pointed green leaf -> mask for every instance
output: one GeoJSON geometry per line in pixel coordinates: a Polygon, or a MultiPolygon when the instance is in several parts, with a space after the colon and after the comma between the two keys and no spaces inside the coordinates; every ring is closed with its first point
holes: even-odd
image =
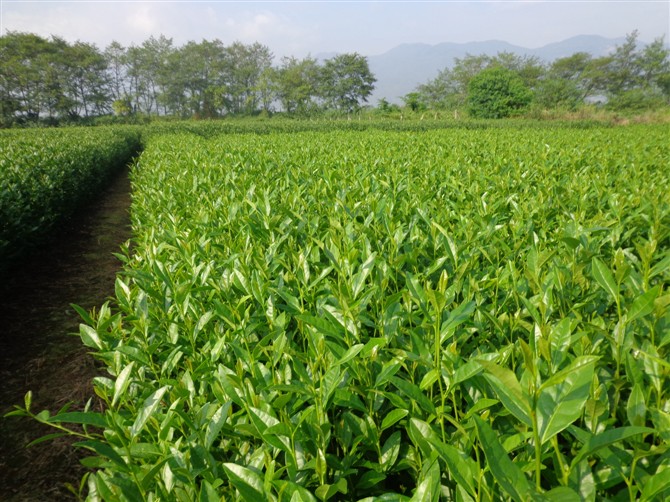
{"type": "Polygon", "coordinates": [[[326,320],[326,319],[308,314],[301,314],[294,317],[315,328],[320,332],[337,340],[340,340],[344,334],[344,330],[339,326],[326,320]]]}
{"type": "Polygon", "coordinates": [[[549,491],[542,494],[542,500],[548,502],[582,502],[580,495],[570,488],[564,486],[560,486],[552,489],[549,491]]]}
{"type": "Polygon", "coordinates": [[[595,256],[592,260],[592,274],[594,278],[598,283],[615,301],[619,295],[618,287],[611,272],[607,266],[595,256]]]}
{"type": "Polygon", "coordinates": [[[420,481],[411,499],[411,502],[436,502],[440,500],[440,485],[441,487],[440,478],[439,462],[435,459],[430,466],[420,481]]]}
{"type": "Polygon", "coordinates": [[[521,422],[529,427],[532,427],[531,412],[529,401],[514,373],[510,370],[488,361],[482,360],[477,360],[485,369],[485,378],[490,383],[504,407],[521,422]]]}
{"type": "Polygon", "coordinates": [[[29,448],[35,445],[45,442],[68,435],[69,434],[64,432],[60,432],[58,433],[54,433],[45,435],[38,438],[32,441],[26,445],[26,448],[29,448]]]}
{"type": "Polygon", "coordinates": [[[670,468],[666,465],[662,465],[654,475],[646,479],[643,486],[640,502],[663,500],[668,500],[668,496],[670,495],[670,468]]]}
{"type": "Polygon", "coordinates": [[[264,490],[264,485],[263,480],[259,474],[246,467],[231,463],[223,463],[222,466],[227,476],[231,483],[239,492],[243,500],[256,501],[264,501],[268,500],[264,490]]]}
{"type": "Polygon", "coordinates": [[[353,279],[352,291],[353,293],[353,298],[356,299],[359,295],[365,284],[365,281],[368,276],[373,268],[376,256],[377,255],[373,251],[364,263],[360,266],[359,270],[353,279]]]}
{"type": "Polygon", "coordinates": [[[626,410],[629,423],[633,426],[644,426],[646,421],[646,411],[647,411],[644,394],[640,385],[636,384],[633,388],[629,397],[626,410]]]}
{"type": "Polygon", "coordinates": [[[400,431],[396,431],[387,439],[382,447],[381,453],[380,464],[384,471],[389,471],[393,466],[397,460],[401,444],[401,435],[400,431]]]}
{"type": "Polygon", "coordinates": [[[357,490],[365,491],[381,483],[386,479],[387,475],[383,473],[373,470],[371,470],[364,473],[360,478],[356,486],[357,490]]]}
{"type": "Polygon", "coordinates": [[[133,360],[120,372],[115,382],[114,387],[114,393],[112,403],[112,408],[118,403],[121,396],[126,390],[130,382],[130,377],[135,364],[133,360]]]}
{"type": "Polygon", "coordinates": [[[421,392],[418,386],[406,380],[393,376],[389,377],[389,381],[408,397],[416,402],[422,409],[428,413],[433,414],[435,413],[435,407],[425,394],[421,392]]]}
{"type": "Polygon", "coordinates": [[[355,358],[361,351],[365,345],[363,344],[356,344],[349,348],[345,354],[334,364],[338,365],[342,365],[355,358]]]}
{"type": "Polygon", "coordinates": [[[588,398],[597,358],[592,356],[582,356],[575,359],[569,366],[546,381],[541,387],[536,410],[540,441],[543,444],[570,425],[579,418],[588,398]]]}
{"type": "Polygon", "coordinates": [[[148,420],[155,412],[159,406],[163,395],[168,391],[168,386],[163,386],[150,395],[144,402],[137,417],[130,430],[131,437],[136,437],[143,428],[148,420]]]}
{"type": "Polygon", "coordinates": [[[440,340],[443,344],[448,337],[452,335],[457,327],[471,317],[475,309],[476,304],[473,300],[462,304],[450,312],[448,317],[441,326],[440,333],[440,340]]]}
{"type": "Polygon", "coordinates": [[[211,484],[207,480],[203,480],[201,484],[200,491],[200,495],[197,502],[220,502],[220,498],[216,491],[211,484]]]}
{"type": "Polygon", "coordinates": [[[585,443],[578,453],[573,459],[571,464],[574,466],[586,457],[600,449],[622,441],[636,435],[649,433],[653,433],[654,429],[643,427],[629,426],[614,429],[610,429],[596,435],[589,436],[585,443]]]}
{"type": "Polygon", "coordinates": [[[205,446],[208,450],[212,446],[215,440],[218,436],[227,418],[231,404],[230,402],[227,402],[218,408],[207,423],[205,435],[205,446]]]}
{"type": "Polygon", "coordinates": [[[75,443],[75,446],[85,448],[94,451],[100,455],[113,461],[124,473],[128,467],[125,460],[108,444],[102,442],[100,441],[89,440],[75,443]]]}
{"type": "Polygon", "coordinates": [[[479,443],[485,454],[489,468],[495,479],[507,494],[515,500],[519,502],[528,500],[533,493],[530,483],[518,465],[511,461],[505,450],[500,443],[496,434],[492,429],[489,424],[475,414],[474,418],[479,438],[479,443]]]}
{"type": "Polygon", "coordinates": [[[98,349],[96,350],[102,351],[102,343],[100,339],[96,330],[90,326],[84,324],[80,324],[80,337],[84,345],[88,347],[98,349]]]}
{"type": "Polygon", "coordinates": [[[429,314],[426,308],[426,297],[424,291],[419,282],[415,276],[408,272],[406,275],[406,284],[408,289],[411,294],[412,298],[417,302],[419,306],[425,314],[429,314]]]}
{"type": "Polygon", "coordinates": [[[390,427],[409,414],[408,410],[402,409],[395,409],[388,413],[384,418],[381,425],[381,431],[382,431],[390,427]]]}
{"type": "Polygon", "coordinates": [[[665,412],[661,410],[655,409],[651,409],[650,413],[652,421],[660,437],[666,442],[670,444],[670,413],[665,412]]]}
{"type": "Polygon", "coordinates": [[[94,412],[88,412],[72,412],[60,413],[49,418],[47,422],[54,423],[75,423],[85,425],[89,425],[101,428],[104,428],[108,425],[104,415],[94,412]]]}
{"type": "Polygon", "coordinates": [[[278,492],[282,494],[281,500],[289,500],[292,502],[317,502],[317,500],[311,492],[298,484],[284,480],[277,479],[272,482],[278,492]]]}
{"type": "Polygon", "coordinates": [[[551,327],[549,336],[551,352],[551,362],[554,369],[558,368],[564,360],[567,354],[571,339],[572,324],[573,320],[569,318],[564,318],[556,325],[551,327]]]}
{"type": "Polygon", "coordinates": [[[631,322],[637,319],[645,316],[654,311],[654,302],[660,291],[660,287],[656,286],[638,297],[632,304],[628,310],[627,315],[628,322],[631,322]]]}

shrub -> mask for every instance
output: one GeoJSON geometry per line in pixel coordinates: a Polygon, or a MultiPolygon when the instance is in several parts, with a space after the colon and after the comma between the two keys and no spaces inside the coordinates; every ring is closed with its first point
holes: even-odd
{"type": "Polygon", "coordinates": [[[493,67],[482,71],[472,79],[468,87],[468,93],[467,104],[470,115],[476,118],[504,118],[525,110],[531,102],[532,95],[530,90],[525,85],[519,75],[512,71],[501,67],[493,67]]]}

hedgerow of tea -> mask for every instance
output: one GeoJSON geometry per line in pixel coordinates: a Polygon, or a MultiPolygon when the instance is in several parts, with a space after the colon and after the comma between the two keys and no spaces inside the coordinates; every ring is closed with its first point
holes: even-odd
{"type": "Polygon", "coordinates": [[[69,434],[81,434],[79,446],[93,452],[85,461],[93,470],[81,484],[91,500],[460,500],[659,500],[670,496],[670,396],[668,350],[670,343],[670,148],[665,127],[645,126],[610,129],[464,129],[398,132],[377,130],[225,135],[207,139],[190,134],[163,134],[152,137],[133,171],[133,249],[123,251],[124,269],[116,283],[115,305],[84,316],[80,338],[106,366],[109,375],[96,378],[96,392],[105,403],[105,412],[31,412],[29,395],[24,408],[14,413],[31,415],[69,434]],[[69,423],[84,424],[84,433],[69,428],[69,423]]]}
{"type": "Polygon", "coordinates": [[[111,128],[90,128],[17,130],[3,131],[0,135],[0,260],[2,269],[6,261],[24,252],[45,236],[65,218],[71,215],[82,202],[92,197],[104,184],[112,173],[126,166],[140,150],[140,130],[124,127],[111,128]]]}

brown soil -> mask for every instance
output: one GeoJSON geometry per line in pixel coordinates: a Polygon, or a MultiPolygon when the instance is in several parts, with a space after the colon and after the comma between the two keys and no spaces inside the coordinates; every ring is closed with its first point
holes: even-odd
{"type": "Polygon", "coordinates": [[[15,265],[0,286],[0,501],[30,501],[67,500],[74,497],[65,489],[65,482],[77,487],[86,470],[78,463],[84,454],[71,446],[74,441],[63,438],[26,448],[26,444],[52,431],[29,419],[13,417],[1,418],[17,404],[21,404],[28,389],[33,393],[33,412],[48,409],[53,413],[69,402],[73,402],[73,408],[81,409],[89,398],[94,396],[90,381],[100,370],[77,336],[80,319],[70,304],[74,303],[88,310],[98,307],[113,295],[115,275],[122,265],[113,254],[130,236],[129,206],[130,202],[130,183],[127,169],[111,181],[105,191],[63,225],[42,248],[15,265]]]}

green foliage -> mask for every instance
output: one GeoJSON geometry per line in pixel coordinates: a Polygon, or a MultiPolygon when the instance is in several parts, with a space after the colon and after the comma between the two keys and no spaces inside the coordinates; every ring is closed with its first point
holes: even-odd
{"type": "Polygon", "coordinates": [[[530,104],[532,97],[530,90],[525,86],[521,78],[513,71],[500,67],[494,67],[482,71],[471,80],[468,87],[468,96],[467,101],[469,114],[476,118],[504,118],[524,111],[530,104]]]}
{"type": "Polygon", "coordinates": [[[367,101],[374,87],[375,78],[369,70],[367,58],[355,53],[337,55],[320,65],[313,59],[284,58],[278,68],[273,66],[273,56],[269,48],[259,43],[247,44],[236,42],[226,46],[219,40],[187,43],[179,48],[166,36],[151,37],[138,46],[125,47],[114,41],[102,53],[95,45],[78,42],[71,45],[56,37],[45,39],[36,35],[9,32],[0,39],[0,126],[42,121],[51,124],[113,113],[120,116],[141,115],[208,118],[272,113],[273,103],[279,101],[286,113],[304,116],[325,110],[348,113],[356,111],[367,101]]]}
{"type": "Polygon", "coordinates": [[[3,131],[0,135],[0,263],[5,267],[10,259],[45,236],[48,231],[72,213],[78,205],[102,188],[112,172],[128,164],[133,156],[140,151],[140,134],[136,129],[112,128],[47,130],[41,129],[22,131],[3,131]]]}
{"type": "Polygon", "coordinates": [[[670,295],[670,175],[662,161],[670,155],[666,128],[654,126],[615,128],[527,128],[473,123],[473,127],[442,130],[322,130],[232,135],[207,124],[176,134],[155,130],[132,173],[134,249],[123,254],[124,270],[117,278],[114,310],[105,304],[95,315],[82,314],[81,339],[107,367],[107,374],[95,379],[95,391],[105,403],[104,413],[32,412],[30,395],[14,415],[29,415],[56,428],[58,433],[80,435],[79,447],[89,451],[88,496],[103,500],[555,500],[651,500],[668,498],[670,295]]]}
{"type": "Polygon", "coordinates": [[[466,104],[470,82],[480,73],[484,70],[497,67],[504,68],[513,72],[519,76],[527,87],[535,89],[546,71],[536,57],[519,56],[508,52],[501,52],[494,56],[484,55],[467,55],[463,58],[455,58],[453,67],[441,70],[435,79],[418,86],[416,91],[419,95],[419,100],[431,109],[460,109],[466,104]]]}
{"type": "MultiPolygon", "coordinates": [[[[504,68],[519,76],[526,87],[533,92],[535,104],[541,109],[574,110],[584,106],[587,100],[606,100],[609,109],[636,112],[666,107],[670,101],[670,52],[663,38],[656,39],[651,43],[638,48],[636,31],[627,36],[626,41],[607,56],[595,58],[587,53],[580,52],[555,60],[548,66],[543,65],[535,58],[523,57],[503,52],[495,56],[483,55],[468,55],[463,58],[456,58],[453,67],[444,69],[432,80],[418,86],[416,90],[422,102],[433,110],[458,109],[468,102],[469,86],[472,80],[484,71],[496,67],[504,68]]],[[[494,117],[490,114],[477,116],[494,117]]]]}
{"type": "Polygon", "coordinates": [[[402,99],[406,107],[413,112],[425,111],[427,108],[426,104],[422,101],[420,93],[416,92],[412,92],[402,97],[402,99]]]}
{"type": "Polygon", "coordinates": [[[535,94],[534,102],[544,109],[558,109],[575,110],[583,101],[582,93],[575,82],[569,80],[557,78],[547,78],[540,83],[535,94]]]}
{"type": "Polygon", "coordinates": [[[294,58],[283,58],[281,67],[277,70],[277,95],[283,108],[287,113],[302,116],[308,115],[316,111],[318,107],[316,100],[319,95],[319,67],[316,60],[308,57],[302,60],[294,58]]]}
{"type": "Polygon", "coordinates": [[[369,69],[367,58],[356,53],[345,53],[326,60],[321,70],[320,94],[328,106],[339,111],[348,113],[358,110],[363,102],[366,102],[373,90],[376,79],[369,69]]]}

